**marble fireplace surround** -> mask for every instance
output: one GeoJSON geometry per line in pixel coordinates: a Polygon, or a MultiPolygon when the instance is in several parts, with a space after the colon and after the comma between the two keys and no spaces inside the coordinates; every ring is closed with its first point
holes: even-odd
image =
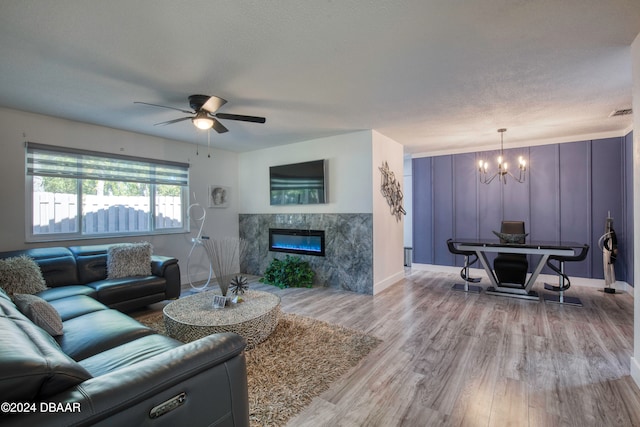
{"type": "Polygon", "coordinates": [[[315,273],[314,284],[366,294],[373,295],[373,214],[308,214],[293,213],[289,214],[239,214],[239,236],[247,241],[247,248],[240,261],[241,272],[255,275],[262,275],[273,258],[284,259],[286,254],[269,251],[269,228],[325,230],[325,256],[295,255],[309,262],[315,273]]]}

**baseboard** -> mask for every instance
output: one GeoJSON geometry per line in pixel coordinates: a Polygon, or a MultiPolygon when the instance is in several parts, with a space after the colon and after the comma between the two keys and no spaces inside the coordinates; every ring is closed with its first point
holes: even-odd
{"type": "MultiPolygon", "coordinates": [[[[419,264],[413,263],[411,269],[421,271],[419,270],[447,273],[459,274],[461,267],[426,264],[419,264]]],[[[571,276],[571,285],[575,286],[604,289],[605,285],[604,279],[597,279],[577,277],[571,276]]],[[[612,287],[618,292],[624,292],[634,297],[633,287],[626,282],[620,281],[616,281],[612,287]]],[[[543,282],[555,284],[558,282],[558,276],[551,274],[540,274],[535,282],[543,282]]],[[[470,276],[475,277],[480,277],[485,280],[485,284],[489,280],[487,274],[484,269],[476,268],[470,268],[470,276]]]]}
{"type": "Polygon", "coordinates": [[[385,289],[396,283],[401,280],[405,278],[405,273],[404,269],[381,281],[374,283],[373,290],[373,296],[381,292],[385,289]]]}
{"type": "MultiPolygon", "coordinates": [[[[191,283],[196,286],[200,286],[208,280],[210,276],[205,272],[193,274],[189,277],[185,274],[181,276],[181,283],[182,287],[189,287],[191,283]]],[[[211,283],[215,285],[217,283],[215,275],[212,275],[211,279],[211,283]]]]}

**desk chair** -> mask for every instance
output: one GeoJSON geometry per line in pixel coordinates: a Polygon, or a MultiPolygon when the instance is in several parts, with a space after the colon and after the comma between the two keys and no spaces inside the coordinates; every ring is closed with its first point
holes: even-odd
{"type": "Polygon", "coordinates": [[[544,294],[543,297],[545,301],[578,306],[582,306],[580,299],[575,297],[564,296],[564,292],[570,288],[570,281],[568,276],[564,272],[564,262],[572,262],[581,261],[585,259],[590,246],[585,244],[582,248],[581,252],[573,256],[550,256],[546,264],[549,267],[559,275],[559,286],[554,286],[547,283],[543,284],[545,289],[551,291],[558,292],[558,294],[544,294]],[[554,265],[551,261],[557,261],[559,266],[554,265]]]}
{"type": "Polygon", "coordinates": [[[473,278],[469,277],[469,269],[478,259],[477,254],[473,251],[465,251],[455,248],[452,239],[447,239],[447,245],[449,250],[452,254],[464,256],[464,265],[460,273],[461,278],[464,280],[464,284],[454,284],[452,289],[467,292],[472,292],[479,293],[482,291],[482,287],[468,284],[471,283],[478,283],[482,280],[479,278],[473,278]],[[475,257],[471,262],[470,257],[475,257]]]}
{"type": "MultiPolygon", "coordinates": [[[[497,279],[501,286],[512,284],[523,286],[525,285],[528,268],[528,261],[526,255],[522,254],[515,254],[499,253],[494,260],[494,269],[497,279]]],[[[508,234],[523,235],[516,243],[525,243],[525,225],[523,221],[502,221],[501,226],[501,233],[508,234]]],[[[512,241],[508,241],[500,237],[501,243],[515,243],[512,241]]]]}

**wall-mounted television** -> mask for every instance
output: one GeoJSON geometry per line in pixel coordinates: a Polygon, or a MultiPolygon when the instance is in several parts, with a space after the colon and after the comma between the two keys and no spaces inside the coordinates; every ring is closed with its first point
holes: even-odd
{"type": "Polygon", "coordinates": [[[326,161],[324,160],[318,160],[292,164],[288,164],[270,167],[270,205],[276,205],[309,204],[321,204],[326,203],[326,161]]]}

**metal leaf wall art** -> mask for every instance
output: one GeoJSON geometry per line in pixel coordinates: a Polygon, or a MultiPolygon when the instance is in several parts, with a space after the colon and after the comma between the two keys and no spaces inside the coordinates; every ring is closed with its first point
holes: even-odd
{"type": "Polygon", "coordinates": [[[381,191],[390,207],[391,214],[396,217],[397,222],[401,220],[402,216],[407,214],[402,205],[403,195],[401,188],[400,183],[396,178],[394,172],[390,170],[387,162],[385,161],[379,169],[381,172],[382,180],[381,187],[381,191]]]}

